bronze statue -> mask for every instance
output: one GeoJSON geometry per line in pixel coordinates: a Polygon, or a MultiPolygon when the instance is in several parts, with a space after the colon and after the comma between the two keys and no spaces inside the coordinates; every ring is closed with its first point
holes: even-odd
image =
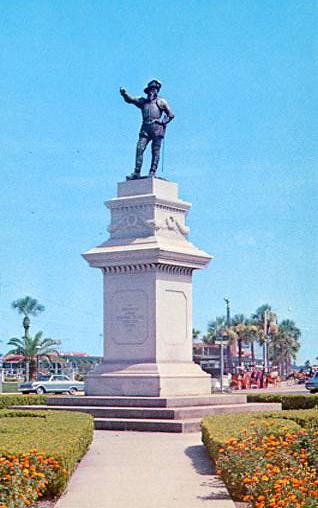
{"type": "Polygon", "coordinates": [[[149,142],[152,141],[152,158],[149,176],[155,176],[158,166],[159,161],[161,144],[165,134],[166,126],[174,117],[174,115],[165,99],[158,97],[158,93],[161,87],[161,83],[155,79],[150,81],[144,91],[147,95],[147,98],[143,97],[133,97],[128,94],[125,88],[120,88],[120,93],[126,102],[132,104],[141,109],[143,121],[139,134],[136,150],[136,159],[134,172],[129,178],[133,179],[141,177],[141,169],[143,161],[143,154],[149,142]]]}

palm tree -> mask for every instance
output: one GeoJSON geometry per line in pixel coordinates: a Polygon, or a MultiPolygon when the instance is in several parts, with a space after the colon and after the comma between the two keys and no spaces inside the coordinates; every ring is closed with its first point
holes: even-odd
{"type": "Polygon", "coordinates": [[[59,345],[61,341],[48,338],[43,338],[43,331],[38,331],[33,338],[28,335],[21,338],[11,338],[7,344],[15,347],[7,353],[21,355],[26,363],[30,368],[25,370],[30,372],[28,376],[26,372],[26,381],[36,379],[37,375],[37,359],[40,357],[48,358],[51,353],[57,353],[56,349],[54,349],[54,346],[59,345]]]}
{"type": "Polygon", "coordinates": [[[200,335],[201,331],[197,329],[193,328],[192,331],[192,338],[194,342],[200,335]]]}
{"type": "Polygon", "coordinates": [[[24,314],[23,325],[25,332],[25,337],[29,337],[30,321],[30,316],[35,316],[44,311],[45,307],[42,305],[35,299],[29,296],[24,297],[19,299],[12,302],[12,308],[17,309],[19,314],[24,314]]]}
{"type": "Polygon", "coordinates": [[[255,342],[261,341],[264,336],[263,332],[254,320],[245,318],[244,314],[236,314],[232,319],[231,327],[235,336],[237,341],[238,347],[239,367],[242,363],[243,348],[243,344],[245,343],[250,345],[251,357],[251,361],[254,366],[255,362],[255,347],[254,349],[255,342]]]}
{"type": "Polygon", "coordinates": [[[296,326],[294,321],[288,319],[283,321],[278,325],[276,334],[273,335],[269,350],[270,356],[272,360],[278,363],[281,375],[287,375],[291,360],[291,358],[295,359],[297,353],[300,348],[299,337],[300,339],[301,334],[300,330],[296,326]]]}
{"type": "Polygon", "coordinates": [[[264,332],[253,319],[249,319],[248,321],[247,319],[247,331],[246,336],[245,338],[246,342],[250,344],[251,358],[251,362],[254,367],[255,365],[255,343],[258,343],[263,344],[265,340],[265,337],[264,332]]]}
{"type": "Polygon", "coordinates": [[[205,338],[205,342],[209,344],[214,344],[216,340],[220,338],[220,335],[224,337],[228,335],[229,327],[227,326],[226,317],[224,316],[219,316],[214,320],[209,322],[208,325],[208,329],[207,334],[205,338]]]}
{"type": "Polygon", "coordinates": [[[235,337],[235,339],[237,344],[238,350],[239,367],[241,367],[242,361],[242,348],[244,337],[245,325],[246,319],[243,314],[237,314],[232,317],[231,322],[231,328],[235,337]]]}
{"type": "Polygon", "coordinates": [[[232,356],[231,345],[235,340],[235,335],[227,322],[227,318],[224,316],[219,316],[214,320],[209,322],[208,327],[207,336],[203,337],[203,341],[208,344],[213,344],[222,337],[222,339],[228,339],[227,346],[227,368],[231,370],[232,362],[232,356]]]}
{"type": "Polygon", "coordinates": [[[277,332],[277,315],[272,310],[271,306],[268,304],[264,304],[257,308],[256,312],[252,315],[252,319],[256,325],[259,329],[259,341],[263,348],[264,367],[269,364],[269,354],[270,342],[273,338],[273,337],[277,332]]]}

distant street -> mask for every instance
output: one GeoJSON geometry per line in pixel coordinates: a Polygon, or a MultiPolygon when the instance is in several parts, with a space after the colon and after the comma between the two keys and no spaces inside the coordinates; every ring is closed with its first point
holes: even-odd
{"type": "Polygon", "coordinates": [[[240,393],[282,393],[280,392],[289,393],[301,393],[305,394],[306,393],[311,393],[306,389],[304,384],[289,384],[289,383],[285,381],[275,386],[271,386],[267,388],[262,389],[258,389],[240,390],[240,393]]]}

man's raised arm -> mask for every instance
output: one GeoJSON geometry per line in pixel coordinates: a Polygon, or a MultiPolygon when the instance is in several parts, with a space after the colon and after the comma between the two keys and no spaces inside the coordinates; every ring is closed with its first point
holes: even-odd
{"type": "Polygon", "coordinates": [[[134,97],[130,96],[125,88],[121,87],[120,89],[120,93],[126,102],[130,104],[134,104],[135,106],[140,107],[141,105],[142,97],[134,97]]]}

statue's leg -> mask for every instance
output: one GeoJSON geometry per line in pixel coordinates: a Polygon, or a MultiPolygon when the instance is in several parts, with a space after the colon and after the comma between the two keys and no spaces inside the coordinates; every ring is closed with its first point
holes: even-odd
{"type": "Polygon", "coordinates": [[[136,152],[135,170],[134,173],[139,176],[140,174],[143,161],[143,155],[146,148],[149,142],[149,137],[144,135],[140,135],[137,143],[136,152]]]}
{"type": "Polygon", "coordinates": [[[160,150],[163,137],[159,136],[153,139],[152,144],[152,155],[151,166],[149,174],[151,176],[155,176],[158,167],[160,155],[160,150]]]}

